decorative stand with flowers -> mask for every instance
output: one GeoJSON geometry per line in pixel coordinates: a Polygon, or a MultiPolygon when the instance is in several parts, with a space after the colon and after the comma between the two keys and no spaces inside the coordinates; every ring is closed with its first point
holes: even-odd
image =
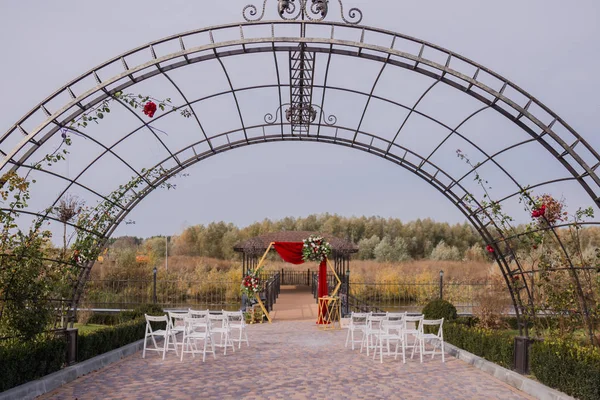
{"type": "Polygon", "coordinates": [[[264,305],[260,297],[260,293],[262,290],[262,282],[260,276],[262,269],[262,263],[264,259],[264,255],[263,258],[256,269],[252,271],[248,271],[247,275],[242,279],[241,287],[241,293],[246,295],[248,299],[255,298],[260,306],[264,314],[267,318],[270,324],[272,322],[271,318],[264,305]]]}
{"type": "MultiPolygon", "coordinates": [[[[327,329],[335,328],[335,322],[337,321],[339,327],[339,298],[337,294],[341,286],[341,281],[338,276],[328,258],[331,253],[331,247],[329,243],[325,241],[323,237],[312,235],[301,242],[271,242],[265,252],[258,264],[257,269],[263,268],[262,267],[267,255],[272,248],[275,249],[282,259],[287,262],[294,264],[302,264],[306,261],[314,261],[319,263],[319,280],[318,289],[319,307],[317,324],[322,325],[327,329]],[[327,265],[330,269],[338,282],[331,294],[328,293],[327,276],[327,265]],[[336,318],[334,310],[338,309],[336,318]]],[[[266,312],[256,292],[254,294],[271,323],[271,318],[266,312]]]]}
{"type": "Polygon", "coordinates": [[[319,263],[320,267],[319,276],[318,316],[317,323],[324,329],[333,329],[340,328],[340,300],[337,293],[341,285],[341,281],[335,271],[328,259],[331,253],[331,246],[323,237],[312,235],[303,241],[303,246],[302,253],[304,261],[311,261],[319,263]],[[326,264],[328,264],[338,282],[330,296],[328,293],[326,264]]]}

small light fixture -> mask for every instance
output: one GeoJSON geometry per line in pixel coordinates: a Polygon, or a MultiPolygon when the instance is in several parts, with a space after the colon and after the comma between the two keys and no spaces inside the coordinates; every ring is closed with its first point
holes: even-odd
{"type": "Polygon", "coordinates": [[[444,274],[444,271],[442,270],[439,271],[440,278],[443,278],[444,274]]]}

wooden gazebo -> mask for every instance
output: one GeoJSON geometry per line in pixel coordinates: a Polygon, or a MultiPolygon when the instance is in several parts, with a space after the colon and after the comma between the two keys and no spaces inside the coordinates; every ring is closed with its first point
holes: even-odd
{"type": "Polygon", "coordinates": [[[258,265],[259,259],[265,252],[271,242],[300,242],[312,235],[318,235],[324,237],[330,244],[332,248],[332,253],[330,258],[333,263],[336,273],[340,276],[344,276],[349,269],[349,266],[351,254],[358,252],[358,246],[349,241],[335,237],[329,234],[325,234],[317,232],[303,231],[279,231],[265,234],[248,239],[239,243],[234,246],[234,251],[242,253],[242,260],[243,274],[245,275],[247,271],[253,269],[258,265]]]}

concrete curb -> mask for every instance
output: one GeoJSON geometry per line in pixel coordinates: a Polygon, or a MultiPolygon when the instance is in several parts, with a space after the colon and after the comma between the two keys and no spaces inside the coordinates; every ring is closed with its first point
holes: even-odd
{"type": "Polygon", "coordinates": [[[31,399],[49,392],[63,385],[89,373],[103,368],[143,349],[143,339],[138,341],[65,368],[34,381],[29,382],[0,393],[0,400],[14,400],[31,399]]]}
{"type": "Polygon", "coordinates": [[[542,400],[574,400],[574,398],[531,379],[525,376],[500,366],[459,348],[446,342],[444,344],[447,353],[493,376],[503,382],[527,394],[542,400]]]}

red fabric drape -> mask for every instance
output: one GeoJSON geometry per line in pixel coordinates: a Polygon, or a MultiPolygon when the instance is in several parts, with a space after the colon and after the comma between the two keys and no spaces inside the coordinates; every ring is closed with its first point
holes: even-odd
{"type": "MultiPolygon", "coordinates": [[[[303,246],[303,242],[274,242],[273,246],[282,259],[287,262],[298,265],[304,263],[302,254],[303,246]]],[[[328,295],[327,274],[327,259],[324,259],[319,266],[318,297],[323,297],[328,295]]],[[[326,307],[324,304],[318,312],[318,317],[317,324],[324,324],[323,316],[325,315],[326,307]]]]}
{"type": "MultiPolygon", "coordinates": [[[[327,275],[327,262],[325,258],[320,264],[319,267],[318,295],[319,298],[324,297],[328,295],[327,275]]],[[[323,319],[326,312],[326,305],[322,304],[321,308],[318,312],[317,324],[323,324],[325,323],[323,319]]]]}
{"type": "Polygon", "coordinates": [[[302,254],[303,244],[302,242],[274,242],[273,246],[283,260],[290,263],[295,264],[300,264],[304,263],[302,254]]]}

